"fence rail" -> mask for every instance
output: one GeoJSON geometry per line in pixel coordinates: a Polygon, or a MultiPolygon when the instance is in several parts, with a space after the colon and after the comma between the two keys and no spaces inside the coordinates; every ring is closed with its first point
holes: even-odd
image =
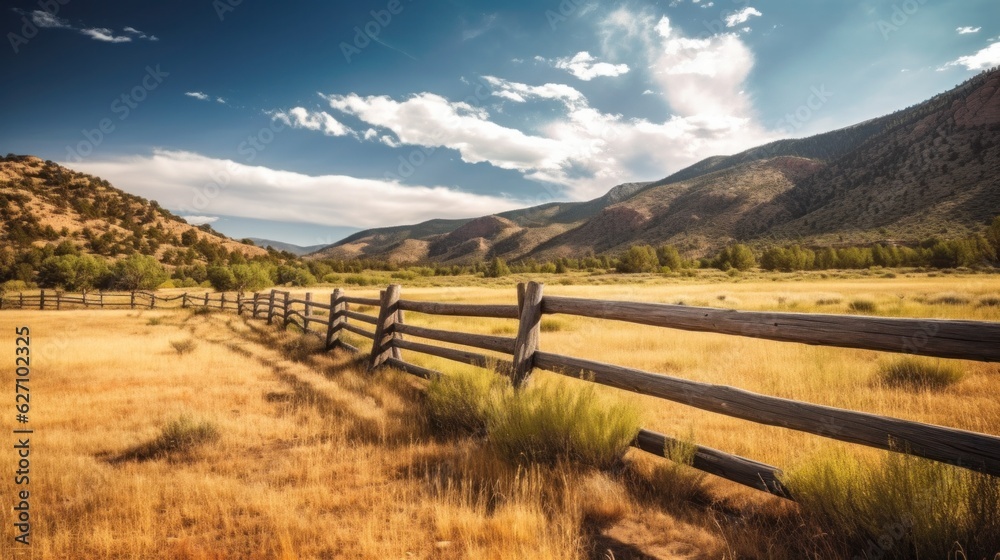
{"type": "MultiPolygon", "coordinates": [[[[761,424],[772,425],[875,448],[906,453],[1000,477],[1000,436],[973,432],[764,395],[728,386],[715,385],[538,350],[542,315],[561,314],[620,321],[666,328],[716,333],[814,345],[843,347],[1000,363],[1000,322],[870,317],[776,312],[750,312],[674,305],[543,296],[543,285],[534,282],[518,285],[516,305],[489,305],[401,300],[399,285],[391,285],[376,298],[352,297],[336,288],[325,303],[314,301],[312,293],[293,298],[288,291],[246,294],[187,294],[165,297],[148,292],[71,294],[48,292],[0,296],[0,309],[67,309],[75,306],[106,308],[173,308],[204,307],[235,310],[240,314],[296,327],[324,338],[327,350],[340,347],[359,354],[363,351],[341,338],[342,331],[372,340],[369,367],[389,366],[429,380],[443,373],[403,360],[402,350],[492,369],[511,378],[516,387],[523,385],[537,368],[761,424]],[[459,332],[405,324],[405,311],[433,315],[518,320],[516,338],[459,332]],[[490,351],[512,359],[406,339],[402,336],[490,351]],[[376,307],[377,316],[351,310],[351,306],[376,307]],[[311,328],[312,323],[326,327],[320,330],[311,328]]],[[[692,466],[710,474],[794,500],[782,483],[780,468],[696,444],[692,466]]],[[[642,429],[631,445],[661,457],[678,442],[670,436],[642,429]]]]}

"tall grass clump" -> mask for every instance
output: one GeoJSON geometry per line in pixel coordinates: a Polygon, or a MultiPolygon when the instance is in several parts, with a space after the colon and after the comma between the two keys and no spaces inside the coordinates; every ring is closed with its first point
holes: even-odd
{"type": "Polygon", "coordinates": [[[536,379],[524,388],[515,391],[506,377],[492,372],[456,372],[432,381],[426,393],[427,411],[431,425],[440,433],[486,435],[489,446],[498,456],[510,462],[524,462],[553,465],[562,461],[582,466],[609,468],[619,461],[638,432],[640,424],[640,411],[630,403],[600,395],[593,386],[573,387],[563,381],[536,379]]]}
{"type": "Polygon", "coordinates": [[[874,301],[863,299],[855,299],[849,303],[848,308],[850,311],[862,313],[874,313],[877,307],[874,301]]]}
{"type": "Polygon", "coordinates": [[[687,438],[680,440],[668,440],[664,450],[664,456],[670,461],[658,461],[650,481],[658,496],[669,501],[682,501],[691,500],[702,496],[706,493],[705,479],[708,474],[692,467],[697,449],[692,433],[687,438]]]}
{"type": "Polygon", "coordinates": [[[883,365],[878,369],[878,380],[885,384],[892,387],[916,390],[928,390],[941,389],[958,382],[963,376],[963,371],[956,365],[938,360],[931,360],[912,357],[905,357],[883,365]]]}
{"type": "Polygon", "coordinates": [[[426,393],[427,410],[431,426],[438,432],[447,435],[485,435],[491,408],[505,401],[513,390],[508,379],[491,371],[473,371],[465,370],[438,377],[431,382],[426,393]]]}
{"type": "Polygon", "coordinates": [[[194,339],[185,339],[187,340],[173,341],[169,341],[174,350],[180,355],[192,352],[196,348],[197,344],[194,339]]]}
{"type": "Polygon", "coordinates": [[[994,558],[1000,546],[1000,478],[897,453],[885,453],[880,460],[863,461],[846,455],[831,455],[802,466],[788,475],[786,482],[807,517],[829,535],[844,552],[845,557],[897,559],[926,558],[994,558]]]}
{"type": "Polygon", "coordinates": [[[640,428],[640,413],[638,408],[624,401],[600,396],[594,386],[573,387],[564,382],[537,379],[523,390],[508,393],[501,406],[491,408],[486,429],[490,445],[501,457],[513,462],[525,461],[546,464],[554,464],[563,461],[582,466],[609,468],[619,462],[640,428]]]}

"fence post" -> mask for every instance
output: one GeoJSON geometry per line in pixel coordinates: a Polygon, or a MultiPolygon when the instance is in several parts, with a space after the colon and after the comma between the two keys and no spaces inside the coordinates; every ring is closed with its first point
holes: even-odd
{"type": "Polygon", "coordinates": [[[45,297],[45,291],[43,288],[40,292],[40,305],[39,309],[44,311],[45,297]]]}
{"type": "Polygon", "coordinates": [[[255,291],[253,295],[252,314],[252,318],[255,319],[257,318],[259,309],[259,293],[255,291]]]}
{"type": "Polygon", "coordinates": [[[312,311],[312,293],[308,291],[305,295],[305,299],[304,318],[303,323],[306,331],[307,329],[308,331],[310,319],[312,311]]]}
{"type": "Polygon", "coordinates": [[[24,303],[23,292],[19,292],[19,309],[23,309],[24,307],[24,303]]]}
{"type": "Polygon", "coordinates": [[[206,292],[204,296],[204,306],[207,307],[209,306],[209,297],[210,293],[208,292],[206,292]]]}
{"type": "MultiPolygon", "coordinates": [[[[391,349],[391,357],[395,359],[402,360],[401,349],[393,343],[391,349]]],[[[404,320],[404,313],[402,309],[401,310],[397,304],[397,309],[395,319],[395,325],[403,324],[404,320]]],[[[400,340],[404,337],[402,333],[395,332],[394,328],[393,337],[394,340],[400,340]]]]}
{"type": "Polygon", "coordinates": [[[385,362],[387,358],[387,353],[392,347],[392,340],[394,335],[400,290],[400,285],[392,284],[380,295],[381,302],[369,364],[369,369],[375,369],[385,362]]]}
{"type": "Polygon", "coordinates": [[[273,323],[273,319],[275,311],[275,291],[276,290],[272,289],[269,296],[267,322],[269,325],[273,323]]]}
{"type": "Polygon", "coordinates": [[[131,291],[133,292],[130,292],[130,307],[131,309],[135,309],[135,291],[131,291]]]}
{"type": "Polygon", "coordinates": [[[149,309],[155,309],[156,300],[156,296],[155,293],[151,292],[149,293],[150,301],[150,305],[149,309]]]}
{"type": "Polygon", "coordinates": [[[226,297],[226,293],[222,292],[220,299],[220,309],[224,310],[225,309],[226,297]]]}
{"type": "Polygon", "coordinates": [[[283,304],[282,325],[285,329],[289,323],[289,311],[290,303],[289,305],[290,293],[286,290],[283,295],[283,304]]]}
{"type": "Polygon", "coordinates": [[[56,310],[60,310],[61,308],[61,296],[62,292],[58,290],[56,292],[56,310]]]}
{"type": "Polygon", "coordinates": [[[340,288],[336,288],[331,294],[330,299],[330,312],[328,318],[328,327],[326,337],[326,349],[329,350],[335,345],[339,338],[340,323],[342,318],[340,314],[342,313],[344,304],[339,300],[343,297],[343,293],[340,288]]]}
{"type": "Polygon", "coordinates": [[[189,306],[188,300],[188,295],[185,291],[182,295],[182,308],[185,309],[189,306]]]}
{"type": "Polygon", "coordinates": [[[515,342],[512,376],[512,381],[515,388],[520,388],[529,378],[533,369],[534,356],[539,346],[541,311],[543,284],[530,282],[525,286],[523,302],[521,306],[518,332],[515,342]]]}
{"type": "Polygon", "coordinates": [[[99,293],[99,298],[100,308],[104,310],[104,294],[102,289],[99,293]]]}
{"type": "Polygon", "coordinates": [[[83,290],[82,293],[82,303],[85,308],[88,308],[87,295],[87,290],[83,290]]]}

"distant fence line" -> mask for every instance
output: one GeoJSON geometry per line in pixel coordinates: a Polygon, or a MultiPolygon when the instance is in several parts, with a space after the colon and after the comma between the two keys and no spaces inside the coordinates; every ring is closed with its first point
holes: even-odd
{"type": "MultiPolygon", "coordinates": [[[[537,368],[758,423],[783,427],[846,442],[913,455],[1000,477],[1000,437],[991,435],[758,394],[733,387],[714,385],[539,350],[541,316],[548,314],[564,314],[700,332],[709,332],[814,345],[863,349],[1000,363],[1000,323],[962,320],[912,319],[822,314],[741,311],[675,305],[543,296],[543,284],[532,282],[517,285],[517,303],[504,305],[442,303],[401,299],[401,286],[390,285],[376,298],[350,297],[337,288],[323,301],[314,300],[312,292],[293,299],[291,292],[279,290],[249,294],[188,294],[164,297],[148,292],[67,295],[60,293],[0,297],[0,309],[61,309],[64,305],[107,308],[149,308],[207,307],[230,310],[272,323],[277,321],[323,337],[327,351],[338,346],[356,353],[367,353],[370,370],[387,365],[427,379],[445,374],[403,360],[403,349],[499,371],[519,388],[537,368]],[[451,316],[510,319],[519,321],[515,337],[449,331],[406,324],[404,312],[451,316]],[[403,335],[505,354],[511,359],[500,359],[477,352],[412,341],[403,335]],[[340,338],[344,331],[372,340],[371,350],[363,351],[340,338]],[[351,309],[351,305],[377,308],[377,316],[351,309]]],[[[781,481],[779,468],[696,444],[692,467],[788,499],[795,499],[781,481]]],[[[678,440],[643,428],[631,445],[663,458],[678,440]]]]}

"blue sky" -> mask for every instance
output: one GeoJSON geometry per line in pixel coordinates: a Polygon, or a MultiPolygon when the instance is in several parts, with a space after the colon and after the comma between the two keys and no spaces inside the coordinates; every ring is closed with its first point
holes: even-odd
{"type": "Polygon", "coordinates": [[[307,245],[330,243],[361,228],[480,215],[557,200],[587,200],[622,182],[658,179],[708,156],[733,153],[777,138],[805,136],[846,126],[920,102],[1000,62],[1000,5],[994,0],[774,0],[720,0],[600,3],[577,0],[496,3],[418,0],[277,3],[252,0],[100,2],[39,0],[14,2],[0,14],[4,87],[0,89],[0,152],[37,155],[106,178],[119,188],[156,200],[169,209],[235,237],[258,236],[307,245]]]}

